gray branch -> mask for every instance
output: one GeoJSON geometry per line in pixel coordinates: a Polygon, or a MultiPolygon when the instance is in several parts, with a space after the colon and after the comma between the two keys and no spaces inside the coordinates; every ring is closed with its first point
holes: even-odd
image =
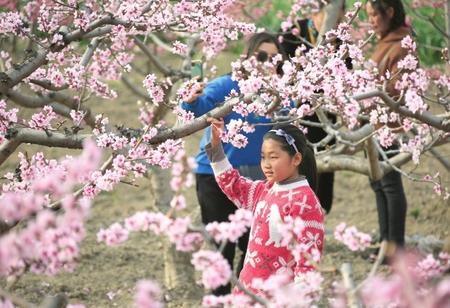
{"type": "Polygon", "coordinates": [[[98,46],[101,40],[100,38],[96,37],[89,43],[88,47],[82,57],[80,63],[80,65],[86,67],[88,64],[93,55],[95,50],[98,46]]]}
{"type": "Polygon", "coordinates": [[[135,94],[140,97],[149,102],[153,101],[152,100],[147,94],[146,92],[139,88],[130,80],[124,75],[122,75],[121,79],[126,87],[127,87],[135,94]]]}
{"type": "Polygon", "coordinates": [[[134,36],[134,40],[137,45],[152,62],[162,74],[166,76],[173,75],[173,70],[163,65],[159,59],[153,54],[141,40],[134,36]]]}
{"type": "Polygon", "coordinates": [[[91,127],[95,127],[95,119],[92,114],[89,108],[83,106],[79,106],[78,101],[71,97],[62,93],[56,92],[52,92],[45,95],[32,97],[24,95],[14,90],[8,89],[5,94],[9,98],[17,104],[24,107],[29,108],[41,108],[47,105],[52,107],[55,112],[68,118],[70,118],[70,109],[79,110],[85,113],[84,121],[91,127]]]}
{"type": "Polygon", "coordinates": [[[67,135],[62,133],[56,132],[47,132],[43,130],[39,130],[28,128],[13,128],[15,131],[9,141],[15,141],[21,143],[28,143],[46,146],[51,147],[57,147],[75,149],[83,149],[83,141],[87,138],[91,137],[93,135],[85,134],[67,135]]]}
{"type": "Polygon", "coordinates": [[[332,29],[335,28],[337,23],[340,12],[343,5],[344,0],[336,0],[332,1],[325,7],[324,12],[325,16],[324,17],[324,21],[322,24],[321,29],[319,29],[319,32],[317,44],[318,45],[322,44],[322,42],[326,33],[332,29]]]}
{"type": "Polygon", "coordinates": [[[218,107],[196,119],[190,123],[174,128],[170,128],[160,132],[149,141],[150,144],[158,144],[168,139],[178,139],[187,136],[207,127],[210,124],[206,121],[208,117],[219,118],[223,117],[231,113],[233,106],[238,102],[240,97],[227,100],[222,106],[218,107]]]}
{"type": "MultiPolygon", "coordinates": [[[[6,140],[8,141],[4,141],[0,146],[0,165],[2,165],[15,151],[20,144],[20,141],[16,140],[6,140]]],[[[0,233],[1,235],[1,231],[0,233]]]]}
{"type": "Polygon", "coordinates": [[[379,162],[377,146],[376,147],[376,142],[373,137],[370,137],[366,142],[366,147],[367,151],[366,151],[369,164],[369,176],[372,181],[375,181],[381,179],[382,175],[381,174],[380,162],[379,162]]]}
{"type": "Polygon", "coordinates": [[[386,104],[390,108],[401,115],[419,120],[421,122],[429,125],[438,129],[446,132],[450,132],[450,123],[448,120],[438,117],[430,112],[429,111],[425,111],[421,113],[414,113],[407,108],[398,103],[389,96],[386,92],[377,89],[361,94],[354,95],[352,98],[359,101],[360,100],[376,97],[380,97],[386,104]]]}
{"type": "Polygon", "coordinates": [[[58,147],[76,149],[81,149],[83,144],[83,140],[92,136],[86,134],[80,135],[68,135],[57,132],[52,132],[27,128],[22,128],[16,127],[14,128],[10,128],[10,132],[9,140],[4,142],[0,147],[0,165],[4,163],[8,158],[17,148],[21,143],[27,143],[41,145],[51,147],[58,147]]]}

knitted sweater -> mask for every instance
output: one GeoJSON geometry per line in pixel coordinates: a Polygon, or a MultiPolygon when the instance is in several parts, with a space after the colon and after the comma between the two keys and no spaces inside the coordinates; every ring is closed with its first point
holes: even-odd
{"type": "Polygon", "coordinates": [[[238,171],[233,168],[224,154],[221,146],[213,148],[209,144],[206,148],[218,184],[230,200],[239,207],[251,210],[253,214],[253,220],[250,231],[250,237],[243,268],[238,279],[248,288],[257,293],[260,292],[252,287],[252,279],[259,278],[265,280],[274,273],[288,273],[292,278],[313,269],[303,254],[294,257],[290,250],[285,246],[281,245],[282,236],[279,230],[279,225],[289,216],[293,218],[300,218],[304,226],[296,237],[297,242],[304,245],[310,256],[314,251],[322,253],[324,241],[324,214],[318,199],[305,178],[288,184],[270,183],[266,181],[252,181],[239,175],[238,171]]]}

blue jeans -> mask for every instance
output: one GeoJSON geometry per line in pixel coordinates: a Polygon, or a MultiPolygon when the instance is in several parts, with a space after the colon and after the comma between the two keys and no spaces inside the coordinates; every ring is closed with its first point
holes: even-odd
{"type": "Polygon", "coordinates": [[[407,203],[402,183],[401,174],[395,171],[392,171],[377,181],[371,181],[371,187],[375,193],[380,232],[380,240],[387,240],[395,242],[398,246],[403,246],[404,242],[406,213],[407,209],[407,203]]]}

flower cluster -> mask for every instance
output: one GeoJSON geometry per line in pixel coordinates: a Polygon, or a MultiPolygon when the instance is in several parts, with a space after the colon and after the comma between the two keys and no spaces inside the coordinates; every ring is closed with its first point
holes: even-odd
{"type": "Polygon", "coordinates": [[[77,198],[72,195],[72,190],[76,184],[82,183],[86,180],[86,176],[93,172],[100,162],[101,153],[92,141],[88,141],[82,154],[76,158],[68,158],[60,162],[45,160],[42,154],[35,156],[29,161],[22,155],[20,165],[20,176],[6,175],[11,182],[3,185],[0,197],[1,207],[0,218],[8,224],[12,224],[20,220],[29,219],[25,226],[19,230],[11,231],[0,237],[0,275],[5,276],[21,274],[27,267],[33,272],[53,275],[62,270],[67,271],[72,271],[76,264],[79,253],[79,246],[85,235],[84,222],[89,214],[90,201],[84,198],[77,198]],[[46,209],[55,199],[59,201],[64,211],[61,215],[46,209]]]}
{"type": "Polygon", "coordinates": [[[28,124],[31,128],[42,129],[52,129],[51,123],[55,118],[56,120],[56,114],[51,106],[45,106],[42,111],[33,115],[32,115],[31,119],[28,124]]]}
{"type": "Polygon", "coordinates": [[[5,101],[4,100],[0,100],[0,144],[4,143],[5,137],[4,137],[7,132],[8,128],[8,127],[17,122],[17,112],[20,111],[16,108],[11,109],[7,110],[7,106],[5,101]]]}
{"type": "Polygon", "coordinates": [[[372,239],[370,235],[358,231],[355,226],[349,227],[344,223],[340,223],[335,229],[334,234],[335,239],[341,242],[351,250],[354,251],[359,251],[357,250],[364,251],[368,247],[369,247],[372,239]]]}
{"type": "Polygon", "coordinates": [[[214,289],[222,285],[226,285],[230,279],[231,275],[231,271],[230,267],[228,263],[220,253],[215,251],[210,251],[202,250],[193,254],[191,262],[194,266],[196,270],[202,271],[202,283],[206,288],[210,289],[214,289]]]}
{"type": "Polygon", "coordinates": [[[369,307],[392,306],[391,305],[409,307],[407,306],[430,307],[447,307],[450,303],[450,279],[446,278],[433,280],[439,272],[448,268],[448,255],[441,255],[441,261],[444,266],[431,256],[421,259],[412,254],[405,254],[397,257],[394,261],[392,269],[393,273],[387,277],[382,277],[378,275],[368,279],[364,283],[361,292],[361,297],[364,305],[369,307]]]}
{"type": "Polygon", "coordinates": [[[155,282],[148,280],[140,280],[136,286],[135,303],[136,307],[141,308],[150,308],[148,307],[156,308],[160,308],[165,307],[161,301],[161,290],[159,286],[155,282]]]}
{"type": "Polygon", "coordinates": [[[195,93],[198,93],[202,87],[202,83],[195,79],[191,79],[183,83],[177,91],[177,96],[179,101],[185,101],[189,100],[189,98],[193,97],[195,93]]]}
{"type": "Polygon", "coordinates": [[[226,126],[226,131],[222,132],[222,136],[221,137],[222,141],[231,143],[234,147],[241,148],[247,145],[248,141],[247,137],[239,132],[242,130],[246,133],[250,133],[254,131],[254,127],[247,122],[240,119],[232,119],[226,126]]]}
{"type": "Polygon", "coordinates": [[[174,161],[172,165],[172,178],[170,182],[171,189],[176,193],[172,200],[170,204],[173,209],[180,210],[186,208],[186,202],[185,198],[182,194],[183,191],[193,186],[194,182],[194,176],[192,171],[195,167],[195,161],[193,157],[187,157],[184,150],[179,150],[175,156],[174,161]]]}
{"type": "Polygon", "coordinates": [[[150,74],[148,75],[147,75],[143,82],[144,87],[148,92],[148,93],[154,104],[158,105],[164,101],[164,97],[165,95],[163,87],[156,82],[157,78],[154,74],[150,74]]]}
{"type": "Polygon", "coordinates": [[[175,244],[177,250],[184,251],[190,251],[197,250],[203,242],[202,236],[197,232],[190,232],[189,226],[191,222],[189,217],[172,219],[160,213],[143,212],[139,212],[125,220],[125,227],[117,223],[106,229],[101,229],[97,234],[97,240],[111,246],[114,245],[119,244],[127,240],[129,232],[146,231],[151,231],[157,234],[165,234],[171,243],[175,244]]]}
{"type": "Polygon", "coordinates": [[[206,225],[206,231],[213,237],[216,242],[221,242],[225,241],[236,242],[247,230],[250,227],[252,219],[252,214],[250,211],[243,209],[239,209],[234,213],[229,216],[229,222],[212,222],[206,225]]]}

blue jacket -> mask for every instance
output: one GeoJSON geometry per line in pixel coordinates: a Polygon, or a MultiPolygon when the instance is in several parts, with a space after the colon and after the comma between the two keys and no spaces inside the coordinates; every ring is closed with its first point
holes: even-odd
{"type": "MultiPolygon", "coordinates": [[[[193,112],[197,118],[213,109],[218,105],[224,102],[226,96],[228,96],[233,89],[240,94],[238,83],[232,79],[230,73],[213,80],[207,84],[202,95],[197,100],[190,104],[184,102],[180,105],[184,110],[193,112]]],[[[248,139],[247,147],[239,149],[228,143],[224,143],[223,146],[225,153],[234,168],[238,168],[242,166],[259,166],[261,157],[261,148],[264,134],[272,128],[268,125],[263,126],[255,126],[255,132],[248,134],[243,133],[248,139]]],[[[196,157],[197,167],[196,174],[213,174],[210,162],[205,151],[205,147],[210,141],[210,126],[205,131],[200,142],[200,150],[196,157]]],[[[255,123],[267,123],[272,121],[269,118],[256,116],[252,114],[245,118],[236,112],[232,112],[224,118],[225,125],[229,123],[231,119],[240,119],[245,120],[252,124],[255,123]]]]}

